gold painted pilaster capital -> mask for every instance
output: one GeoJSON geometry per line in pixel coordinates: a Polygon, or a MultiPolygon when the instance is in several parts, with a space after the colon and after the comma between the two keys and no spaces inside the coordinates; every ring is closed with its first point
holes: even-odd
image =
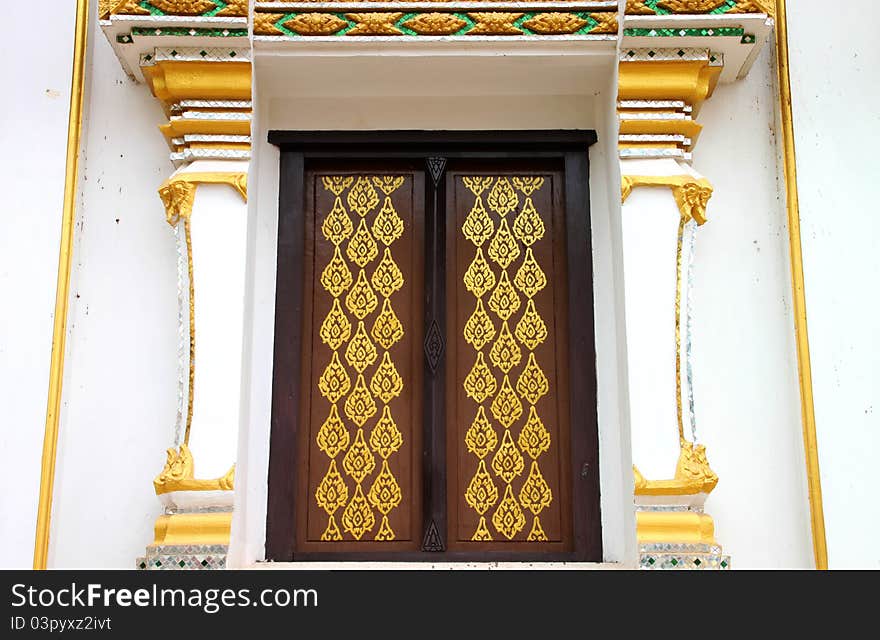
{"type": "Polygon", "coordinates": [[[192,213],[197,185],[210,183],[217,184],[227,184],[237,191],[244,201],[247,201],[247,172],[191,172],[189,173],[181,173],[171,177],[162,184],[158,191],[166,210],[166,220],[173,226],[177,224],[180,219],[189,219],[192,213]]]}
{"type": "Polygon", "coordinates": [[[700,226],[707,221],[706,208],[713,191],[711,183],[706,178],[699,178],[686,174],[663,176],[628,175],[622,176],[621,192],[621,203],[625,202],[635,187],[665,187],[671,189],[682,217],[686,221],[693,219],[700,226]]]}
{"type": "Polygon", "coordinates": [[[219,478],[203,480],[195,480],[194,469],[194,460],[191,452],[186,444],[182,444],[177,451],[173,448],[167,449],[167,461],[162,471],[154,480],[154,486],[157,496],[174,491],[230,491],[234,489],[234,464],[225,475],[219,478]]]}

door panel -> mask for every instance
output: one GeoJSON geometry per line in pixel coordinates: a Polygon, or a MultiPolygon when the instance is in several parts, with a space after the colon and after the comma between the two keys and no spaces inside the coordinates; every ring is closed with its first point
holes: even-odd
{"type": "Polygon", "coordinates": [[[450,550],[563,551],[571,549],[569,428],[566,257],[564,225],[563,170],[533,163],[517,164],[498,162],[478,168],[447,171],[448,330],[450,351],[447,373],[450,550]]]}
{"type": "Polygon", "coordinates": [[[422,233],[424,175],[389,163],[350,171],[338,163],[330,169],[306,172],[306,254],[311,256],[305,272],[304,346],[302,397],[303,422],[300,465],[302,478],[301,549],[357,551],[415,549],[421,537],[421,320],[423,268],[422,233]]]}

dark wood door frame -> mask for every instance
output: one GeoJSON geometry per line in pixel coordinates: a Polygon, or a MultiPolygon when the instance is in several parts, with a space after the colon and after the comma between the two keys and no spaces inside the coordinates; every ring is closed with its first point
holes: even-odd
{"type": "Polygon", "coordinates": [[[273,385],[266,533],[266,559],[276,561],[311,560],[467,561],[602,561],[596,397],[595,338],[593,307],[588,147],[596,142],[596,132],[583,130],[541,131],[476,131],[314,132],[270,131],[268,141],[280,148],[280,176],[273,385]],[[475,159],[556,159],[564,165],[569,294],[569,352],[572,503],[573,511],[573,552],[532,553],[486,552],[478,554],[445,551],[446,501],[443,466],[445,451],[443,412],[445,375],[442,348],[445,320],[445,277],[444,250],[437,245],[443,199],[442,180],[431,180],[431,163],[460,158],[475,159]],[[305,246],[304,175],[308,162],[319,159],[392,159],[423,161],[426,167],[425,235],[426,239],[425,282],[425,336],[432,337],[432,325],[438,324],[441,338],[440,356],[433,357],[426,339],[424,453],[424,540],[421,552],[319,553],[296,553],[296,441],[299,428],[300,359],[304,342],[300,327],[303,308],[305,246]]]}

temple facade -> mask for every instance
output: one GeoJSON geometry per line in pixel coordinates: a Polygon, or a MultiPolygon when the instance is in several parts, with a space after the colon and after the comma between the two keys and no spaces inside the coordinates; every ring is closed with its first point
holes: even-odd
{"type": "Polygon", "coordinates": [[[591,566],[637,569],[819,568],[880,567],[870,550],[880,513],[869,491],[878,443],[877,312],[871,284],[880,276],[868,154],[878,137],[872,65],[880,50],[867,25],[867,1],[830,9],[819,2],[756,0],[325,0],[74,0],[49,5],[12,4],[14,24],[40,22],[43,40],[13,32],[5,138],[9,143],[2,283],[8,306],[2,335],[4,406],[3,567],[186,569],[321,566],[591,566]]]}

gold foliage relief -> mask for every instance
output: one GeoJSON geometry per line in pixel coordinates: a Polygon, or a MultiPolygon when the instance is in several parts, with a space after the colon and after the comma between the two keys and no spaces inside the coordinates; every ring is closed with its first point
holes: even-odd
{"type": "Polygon", "coordinates": [[[493,481],[486,468],[485,461],[480,460],[477,471],[471,480],[465,492],[465,499],[468,505],[474,509],[478,514],[482,515],[497,502],[499,495],[498,490],[493,481]]]}
{"type": "Polygon", "coordinates": [[[588,24],[587,20],[585,20],[574,14],[561,12],[551,12],[549,13],[539,13],[532,18],[522,23],[525,28],[540,34],[565,34],[574,33],[588,24]]]}
{"type": "Polygon", "coordinates": [[[494,234],[494,223],[483,205],[482,198],[478,196],[474,205],[464,223],[462,230],[465,237],[479,247],[494,234]]]}
{"type": "Polygon", "coordinates": [[[320,428],[316,438],[319,449],[332,459],[341,451],[343,451],[348,447],[349,441],[349,434],[344,425],[339,415],[337,405],[331,405],[330,414],[320,428]]]}
{"type": "Polygon", "coordinates": [[[492,522],[497,531],[509,539],[512,539],[518,532],[522,530],[526,523],[525,516],[518,502],[514,497],[511,486],[508,484],[505,490],[504,498],[492,516],[492,522]]]}
{"type": "Polygon", "coordinates": [[[388,352],[386,351],[383,356],[382,362],[371,379],[370,388],[374,395],[381,399],[383,403],[387,404],[394,398],[400,395],[403,389],[403,380],[392,361],[388,352]]]}
{"type": "Polygon", "coordinates": [[[493,365],[501,370],[505,374],[509,373],[512,368],[518,365],[521,359],[521,350],[509,329],[507,321],[504,321],[500,332],[498,338],[493,345],[490,351],[490,359],[493,365]]]}
{"type": "Polygon", "coordinates": [[[343,206],[341,198],[337,196],[333,208],[322,224],[322,233],[326,239],[337,246],[351,235],[354,229],[351,219],[343,206]]]}
{"type": "Polygon", "coordinates": [[[523,407],[522,403],[510,383],[508,376],[505,375],[500,389],[494,399],[491,405],[492,416],[507,429],[522,415],[523,407]]]}
{"type": "Polygon", "coordinates": [[[389,248],[385,248],[383,256],[372,276],[371,281],[373,286],[383,297],[388,298],[395,292],[401,289],[404,283],[404,278],[402,273],[393,259],[389,248]]]}
{"type": "Polygon", "coordinates": [[[342,517],[342,522],[344,530],[352,535],[356,540],[360,540],[365,533],[372,530],[375,524],[375,517],[364,495],[359,483],[355,490],[354,496],[343,512],[342,517]]]}
{"type": "Polygon", "coordinates": [[[347,203],[350,209],[356,213],[362,218],[378,205],[379,201],[378,195],[370,179],[364,176],[359,176],[348,194],[347,203]]]}
{"type": "Polygon", "coordinates": [[[348,258],[362,268],[375,259],[378,254],[378,247],[372,235],[367,228],[365,220],[361,219],[357,230],[348,245],[347,252],[348,258]]]}
{"type": "Polygon", "coordinates": [[[340,295],[352,285],[352,275],[346,263],[342,258],[338,247],[336,247],[332,258],[323,271],[321,275],[321,284],[334,298],[340,295]]]}
{"type": "Polygon", "coordinates": [[[496,182],[489,194],[488,199],[488,203],[491,209],[503,217],[515,209],[518,204],[519,198],[513,188],[509,179],[505,177],[501,177],[496,182]]]}
{"type": "Polygon", "coordinates": [[[372,453],[367,446],[364,437],[362,429],[358,429],[355,439],[343,458],[343,467],[347,474],[354,479],[356,483],[360,484],[366,476],[370,475],[375,467],[375,459],[372,453]]]}
{"type": "Polygon", "coordinates": [[[467,290],[479,298],[494,286],[496,281],[494,273],[483,255],[482,249],[478,249],[475,257],[464,274],[464,283],[467,290]]]}
{"type": "MultiPolygon", "coordinates": [[[[552,438],[535,405],[551,388],[533,350],[550,338],[548,326],[539,314],[534,297],[550,283],[533,249],[547,239],[548,228],[533,200],[545,185],[544,176],[484,177],[463,175],[462,182],[475,199],[461,226],[462,235],[475,249],[463,278],[465,289],[475,296],[475,306],[462,329],[465,341],[475,349],[476,360],[464,380],[466,395],[477,403],[475,417],[463,437],[468,453],[478,458],[477,470],[464,492],[465,503],[481,517],[471,541],[492,541],[494,533],[487,523],[492,508],[491,526],[505,540],[549,541],[537,515],[552,505],[553,492],[540,467],[540,458],[551,449],[552,438]],[[518,431],[512,429],[522,418],[528,405],[526,421],[518,431]],[[530,530],[526,526],[526,511],[534,516],[530,530]],[[497,380],[489,364],[501,373],[497,380]],[[495,325],[489,311],[502,322],[495,325]],[[503,429],[497,433],[490,419],[503,429]],[[526,476],[526,454],[530,460],[526,476]]],[[[538,14],[539,22],[553,21],[554,14],[538,14]]],[[[554,30],[582,27],[556,24],[554,30]]]]}
{"type": "Polygon", "coordinates": [[[496,381],[485,361],[483,353],[479,351],[474,365],[470,372],[466,377],[464,381],[464,388],[467,396],[473,399],[478,403],[482,403],[487,398],[492,396],[495,392],[497,385],[496,381]]]}
{"type": "Polygon", "coordinates": [[[421,35],[450,35],[459,31],[468,24],[467,22],[450,13],[424,13],[419,14],[403,23],[403,26],[421,35]]]}
{"type": "Polygon", "coordinates": [[[351,383],[350,378],[341,363],[337,352],[334,352],[331,361],[324,370],[318,381],[318,387],[320,392],[330,403],[334,403],[349,391],[351,383]]]}
{"type": "Polygon", "coordinates": [[[330,311],[323,321],[319,331],[319,335],[324,343],[334,350],[338,349],[343,343],[349,339],[351,332],[351,323],[343,312],[338,297],[334,300],[330,311]]]}
{"type": "Polygon", "coordinates": [[[345,358],[349,365],[353,367],[360,374],[377,359],[378,355],[377,349],[368,336],[365,329],[364,322],[360,321],[355,335],[348,344],[345,353],[345,358]]]}
{"type": "Polygon", "coordinates": [[[402,434],[393,419],[389,407],[386,405],[383,409],[382,416],[373,429],[371,433],[369,443],[371,448],[385,460],[402,446],[403,442],[402,434]]]}
{"type": "Polygon", "coordinates": [[[478,351],[495,336],[495,328],[491,319],[485,309],[481,299],[477,299],[476,308],[467,321],[464,328],[464,337],[466,342],[470,344],[478,351]]]}
{"type": "Polygon", "coordinates": [[[528,364],[518,378],[516,389],[520,396],[526,399],[530,404],[535,405],[541,397],[549,392],[549,383],[546,376],[538,365],[536,361],[534,353],[529,353],[528,364]]]}
{"type": "Polygon", "coordinates": [[[332,516],[335,511],[342,507],[346,503],[348,496],[348,490],[342,478],[337,469],[335,460],[331,460],[329,468],[324,477],[319,484],[316,491],[316,499],[318,506],[325,510],[327,514],[332,516]]]}
{"type": "Polygon", "coordinates": [[[366,385],[363,375],[358,375],[357,381],[353,390],[346,400],[344,406],[346,416],[359,427],[362,427],[366,421],[376,413],[378,409],[375,402],[366,385]]]}
{"type": "Polygon", "coordinates": [[[498,317],[505,321],[511,317],[519,308],[521,303],[519,295],[516,292],[509,279],[506,271],[503,271],[498,285],[493,292],[489,299],[489,307],[498,317]]]}
{"type": "Polygon", "coordinates": [[[489,257],[503,269],[505,269],[519,256],[520,252],[519,246],[510,230],[506,220],[502,219],[500,226],[489,246],[488,253],[489,257]]]}
{"type": "Polygon", "coordinates": [[[389,300],[386,298],[383,303],[382,310],[376,319],[371,331],[371,335],[376,342],[385,349],[389,349],[398,341],[403,338],[404,332],[403,326],[394,311],[389,300]]]}
{"type": "Polygon", "coordinates": [[[476,417],[465,435],[465,442],[469,452],[473,453],[481,460],[497,446],[498,440],[497,435],[486,417],[484,406],[479,406],[476,417]]]}
{"type": "Polygon", "coordinates": [[[330,310],[320,325],[318,336],[333,352],[317,383],[320,393],[329,403],[329,413],[315,435],[318,449],[330,459],[330,467],[316,489],[316,502],[328,515],[327,525],[320,537],[321,541],[360,540],[369,532],[376,530],[373,540],[388,541],[397,538],[388,516],[404,500],[403,490],[392,472],[389,458],[403,447],[404,437],[394,420],[388,403],[403,392],[404,382],[388,351],[404,337],[404,326],[394,309],[391,296],[404,287],[404,274],[395,262],[390,246],[405,234],[405,223],[393,206],[391,195],[405,183],[405,176],[322,176],[321,183],[334,197],[333,206],[320,223],[321,234],[334,247],[332,259],[320,274],[321,287],[333,298],[330,310]],[[369,279],[365,268],[379,256],[379,242],[384,245],[381,258],[369,279]],[[341,468],[354,484],[353,492],[335,465],[341,453],[341,468]],[[369,431],[369,443],[364,427],[381,409],[381,416],[369,431]],[[360,268],[355,281],[345,257],[360,268]],[[374,508],[382,515],[378,530],[374,508]],[[348,210],[359,218],[356,229],[348,210]],[[334,514],[344,507],[339,525],[334,514]],[[356,318],[356,331],[348,314],[356,318]],[[378,473],[376,454],[382,462],[378,473]],[[377,211],[382,193],[385,201],[377,211]],[[344,255],[340,245],[347,240],[344,255]]]}
{"type": "Polygon", "coordinates": [[[378,300],[366,277],[363,268],[359,274],[358,279],[354,286],[346,297],[346,306],[350,312],[356,316],[359,320],[363,320],[367,316],[378,306],[378,300]]]}

